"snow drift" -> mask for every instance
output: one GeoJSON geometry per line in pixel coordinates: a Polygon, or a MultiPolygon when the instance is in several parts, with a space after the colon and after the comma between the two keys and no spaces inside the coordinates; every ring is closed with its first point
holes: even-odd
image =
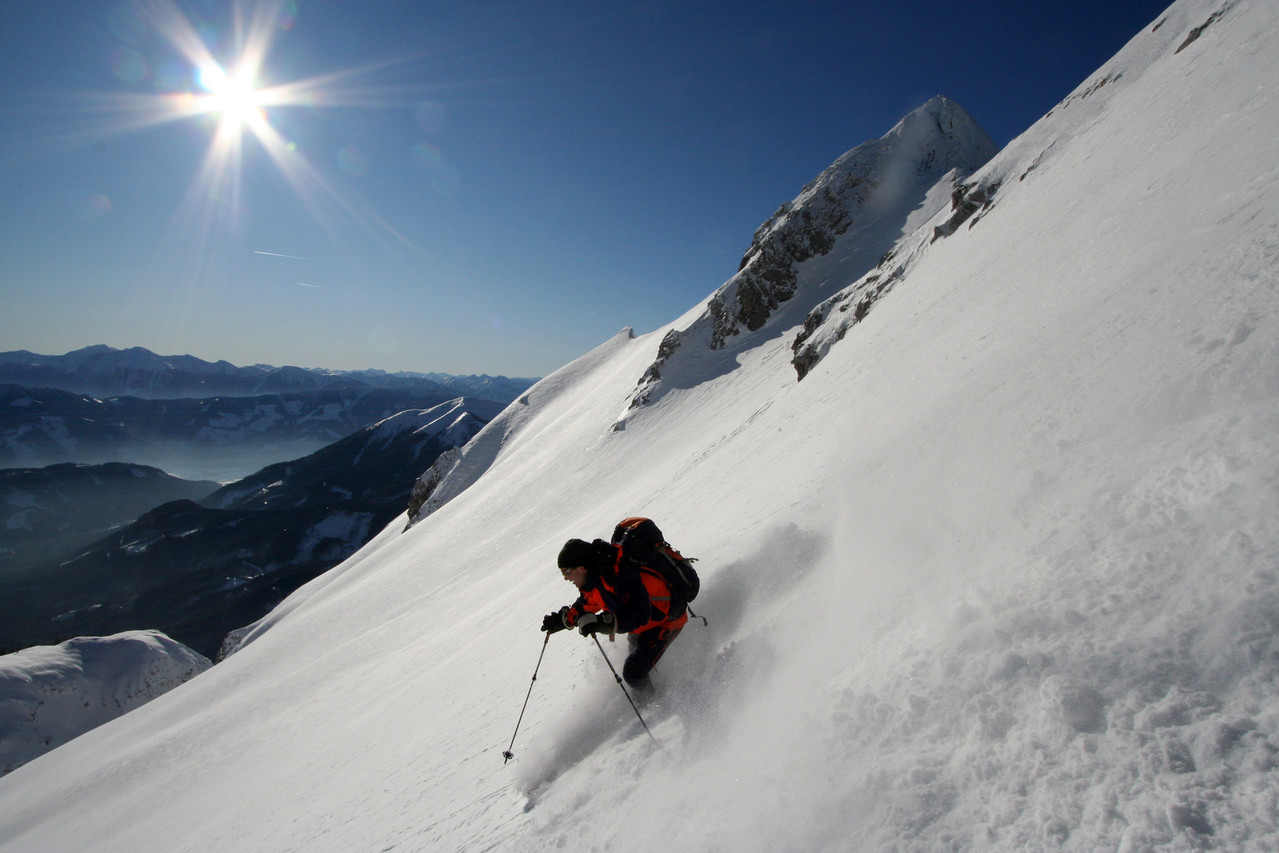
{"type": "Polygon", "coordinates": [[[779,850],[1272,849],[1279,845],[1279,514],[1279,172],[1272,161],[1279,114],[1279,9],[1264,0],[1180,0],[1051,113],[974,174],[945,185],[947,202],[893,248],[901,271],[865,312],[856,311],[873,268],[840,269],[829,255],[797,262],[796,282],[816,299],[718,364],[631,409],[636,387],[672,326],[636,338],[626,331],[537,385],[481,433],[436,490],[434,510],[409,528],[397,521],[346,563],[299,591],[240,653],[165,697],[40,758],[0,781],[0,849],[247,850],[779,850]],[[540,617],[572,597],[552,562],[565,538],[600,535],[625,514],[648,514],[700,568],[708,627],[689,626],[660,664],[660,702],[645,709],[659,748],[639,728],[592,643],[568,633],[551,638],[509,766],[502,762],[541,644],[540,617]],[[803,332],[820,345],[801,382],[792,363],[803,332]]]}

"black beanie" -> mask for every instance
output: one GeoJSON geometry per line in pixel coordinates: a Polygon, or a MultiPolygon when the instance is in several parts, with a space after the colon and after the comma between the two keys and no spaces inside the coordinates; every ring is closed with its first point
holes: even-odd
{"type": "Polygon", "coordinates": [[[559,553],[557,563],[560,569],[583,566],[589,566],[594,560],[596,550],[588,543],[579,539],[569,539],[559,553]]]}

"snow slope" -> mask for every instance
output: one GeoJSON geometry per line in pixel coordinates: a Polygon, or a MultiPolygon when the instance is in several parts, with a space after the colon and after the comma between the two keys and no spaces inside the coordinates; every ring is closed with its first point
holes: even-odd
{"type": "Polygon", "coordinates": [[[667,392],[618,422],[665,333],[621,334],[539,384],[478,436],[450,499],[409,529],[395,522],[354,557],[289,598],[243,650],[190,683],[0,779],[0,850],[783,850],[1274,849],[1279,846],[1279,272],[1279,90],[1279,8],[1267,0],[1180,0],[1053,112],[971,178],[973,188],[999,185],[993,202],[935,241],[951,210],[926,223],[893,287],[798,380],[790,358],[800,327],[736,352],[736,368],[667,392]],[[702,558],[704,627],[691,624],[661,663],[659,703],[644,709],[661,749],[644,736],[593,644],[567,632],[550,638],[536,683],[540,616],[572,598],[552,562],[566,537],[603,535],[621,515],[651,514],[684,552],[702,558]],[[533,692],[508,765],[501,760],[528,688],[533,692]]]}

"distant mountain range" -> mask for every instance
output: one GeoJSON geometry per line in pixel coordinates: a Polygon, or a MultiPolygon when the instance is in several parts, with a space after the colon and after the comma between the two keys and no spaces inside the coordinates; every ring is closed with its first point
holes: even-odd
{"type": "MultiPolygon", "coordinates": [[[[71,493],[78,482],[116,476],[144,480],[154,475],[136,466],[57,466],[9,478],[27,484],[0,494],[11,505],[0,523],[39,519],[49,532],[59,524],[77,529],[60,556],[0,582],[0,647],[15,649],[85,635],[106,635],[133,629],[157,628],[208,657],[214,657],[227,634],[260,618],[289,593],[350,555],[405,509],[415,480],[444,451],[464,444],[503,409],[502,403],[476,399],[457,399],[426,410],[405,411],[332,444],[307,457],[277,464],[213,492],[214,484],[169,483],[169,488],[203,493],[157,506],[139,516],[116,517],[117,530],[84,545],[85,528],[108,523],[94,500],[71,493]]],[[[57,549],[45,538],[44,550],[57,549]]]]}
{"type": "Polygon", "coordinates": [[[35,469],[0,469],[0,579],[8,580],[25,569],[71,553],[159,505],[176,500],[204,498],[218,488],[217,482],[181,480],[155,468],[119,463],[97,465],[62,464],[35,469]]]}
{"type": "Polygon", "coordinates": [[[0,648],[17,648],[76,636],[157,627],[212,658],[227,632],[258,619],[288,593],[351,554],[405,508],[414,483],[442,452],[461,446],[536,380],[501,377],[335,371],[210,363],[190,356],[162,357],[141,348],[122,350],[98,345],[61,356],[0,352],[0,648]]]}
{"type": "Polygon", "coordinates": [[[432,407],[458,397],[442,389],[390,389],[352,386],[254,397],[158,400],[127,397],[100,399],[64,390],[0,384],[0,468],[34,468],[69,462],[93,464],[118,461],[156,467],[188,479],[234,480],[279,461],[301,457],[399,412],[432,407]]]}
{"type": "Polygon", "coordinates": [[[139,346],[123,350],[97,344],[62,355],[44,355],[23,351],[0,352],[0,383],[59,389],[100,398],[128,396],[150,399],[206,398],[224,396],[245,397],[313,392],[328,389],[390,389],[436,395],[440,399],[471,396],[510,403],[537,380],[483,375],[459,376],[437,373],[388,372],[376,370],[344,371],[315,368],[261,366],[238,367],[225,361],[209,362],[189,355],[161,356],[139,346]]]}

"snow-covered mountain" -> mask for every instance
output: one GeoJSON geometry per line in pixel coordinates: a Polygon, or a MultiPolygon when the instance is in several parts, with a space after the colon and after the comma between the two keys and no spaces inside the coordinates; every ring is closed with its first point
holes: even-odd
{"type": "Polygon", "coordinates": [[[223,360],[208,362],[190,355],[162,356],[138,346],[122,350],[103,345],[95,345],[61,355],[42,355],[23,350],[0,353],[0,383],[59,389],[99,397],[133,396],[149,399],[211,398],[219,396],[244,397],[311,392],[327,389],[361,389],[380,388],[412,390],[424,396],[437,396],[443,399],[469,395],[508,402],[532,384],[533,379],[401,372],[393,373],[377,370],[345,371],[321,368],[283,367],[262,364],[240,367],[223,360]]]}
{"type": "Polygon", "coordinates": [[[457,398],[446,391],[357,387],[347,387],[269,396],[165,400],[119,397],[102,400],[55,389],[0,384],[0,467],[41,467],[53,464],[123,461],[149,465],[192,479],[236,480],[273,463],[304,456],[400,412],[433,407],[457,398]]]}
{"type": "Polygon", "coordinates": [[[193,499],[153,505],[73,549],[15,579],[0,576],[0,649],[59,642],[73,636],[155,628],[207,657],[216,657],[228,633],[260,618],[293,590],[345,559],[406,508],[417,470],[430,466],[441,453],[462,445],[501,411],[499,402],[459,399],[429,409],[402,412],[305,457],[273,465],[221,489],[207,489],[193,499]]]}
{"type": "Polygon", "coordinates": [[[886,265],[900,241],[931,219],[961,190],[962,181],[996,154],[996,145],[960,106],[940,95],[907,116],[880,139],[868,141],[843,155],[757,230],[736,274],[695,311],[667,332],[658,348],[657,357],[641,376],[631,408],[653,402],[666,389],[692,386],[708,380],[711,373],[735,369],[739,352],[761,346],[761,338],[790,331],[816,303],[847,285],[877,264],[886,265]]]}
{"type": "Polygon", "coordinates": [[[695,326],[710,299],[667,327],[637,338],[626,331],[535,386],[478,434],[437,480],[420,521],[395,520],[363,550],[282,602],[231,658],[153,702],[0,779],[0,850],[705,850],[1269,850],[1279,847],[1279,311],[1279,87],[1279,7],[1268,0],[1179,0],[1041,121],[967,178],[943,176],[924,198],[946,202],[872,263],[839,270],[839,250],[794,261],[795,293],[756,335],[739,332],[730,361],[686,342],[677,377],[631,407],[665,338],[695,326]],[[660,664],[658,702],[643,709],[660,748],[642,732],[594,644],[566,631],[543,644],[540,617],[572,598],[553,561],[565,538],[605,535],[622,515],[652,515],[682,552],[701,558],[703,626],[690,623],[660,664]],[[527,696],[513,762],[502,762],[527,696]]]}
{"type": "Polygon", "coordinates": [[[198,500],[211,494],[219,485],[211,481],[189,481],[173,477],[158,469],[121,463],[97,465],[62,464],[35,469],[0,469],[0,582],[40,564],[69,554],[152,508],[173,500],[198,500]]]}
{"type": "Polygon", "coordinates": [[[156,631],[134,631],[106,637],[78,638],[56,646],[31,648],[0,657],[0,775],[6,774],[35,757],[67,743],[84,732],[135,709],[211,667],[211,661],[156,631]]]}

